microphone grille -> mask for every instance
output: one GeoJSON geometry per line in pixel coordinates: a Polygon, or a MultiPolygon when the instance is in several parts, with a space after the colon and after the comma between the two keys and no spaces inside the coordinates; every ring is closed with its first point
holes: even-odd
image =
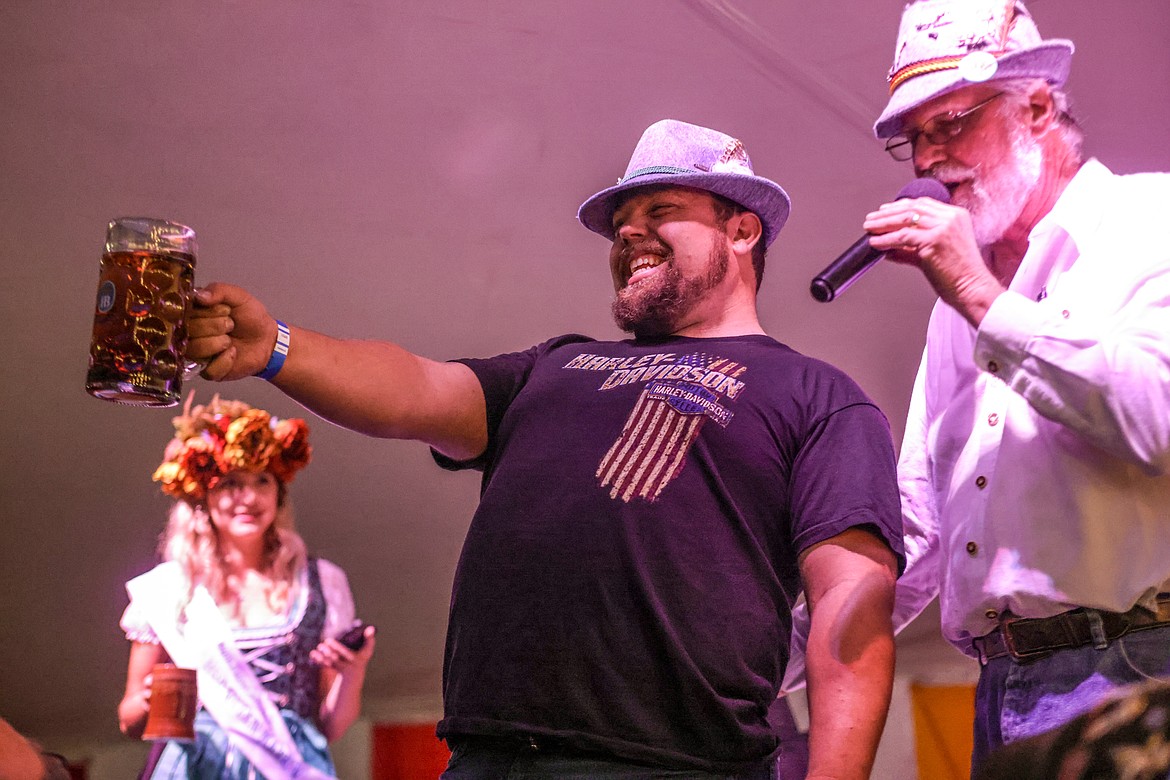
{"type": "Polygon", "coordinates": [[[950,194],[946,187],[936,179],[927,177],[920,177],[912,180],[899,191],[896,199],[928,197],[944,203],[950,203],[950,194]]]}

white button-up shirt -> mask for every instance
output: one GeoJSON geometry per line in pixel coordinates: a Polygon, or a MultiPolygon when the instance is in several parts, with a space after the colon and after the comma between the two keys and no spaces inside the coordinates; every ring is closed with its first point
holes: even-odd
{"type": "Polygon", "coordinates": [[[1170,174],[1114,175],[1097,161],[1087,162],[1029,236],[1029,248],[1008,290],[996,300],[977,331],[953,309],[940,302],[933,311],[912,398],[899,466],[909,568],[899,582],[895,621],[903,626],[939,593],[944,636],[970,654],[972,638],[992,631],[1004,610],[1025,617],[1045,617],[1081,605],[1120,612],[1151,600],[1170,577],[1170,240],[1170,174]]]}

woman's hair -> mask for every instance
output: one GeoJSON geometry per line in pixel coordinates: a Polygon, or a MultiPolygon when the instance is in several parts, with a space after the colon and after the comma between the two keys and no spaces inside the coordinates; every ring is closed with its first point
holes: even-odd
{"type": "MultiPolygon", "coordinates": [[[[170,511],[166,528],[160,540],[159,552],[164,560],[177,562],[188,585],[182,608],[188,604],[197,584],[206,587],[216,603],[231,617],[240,616],[239,583],[228,574],[218,537],[207,507],[207,501],[177,500],[170,511]]],[[[261,571],[270,578],[272,587],[267,596],[270,607],[276,612],[283,612],[295,598],[299,574],[307,562],[306,545],[295,528],[292,509],[284,483],[278,480],[278,505],[275,520],[265,533],[261,571]]]]}

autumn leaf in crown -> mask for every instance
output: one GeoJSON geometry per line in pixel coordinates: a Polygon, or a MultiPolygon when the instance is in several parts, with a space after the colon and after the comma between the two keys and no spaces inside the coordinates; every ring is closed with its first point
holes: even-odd
{"type": "Polygon", "coordinates": [[[268,467],[278,479],[285,483],[289,482],[298,470],[307,465],[311,457],[311,447],[308,441],[309,426],[301,419],[282,419],[277,422],[272,431],[280,453],[271,460],[268,467]]]}
{"type": "MultiPolygon", "coordinates": [[[[210,436],[195,436],[181,443],[181,447],[163,462],[154,473],[153,479],[161,483],[163,492],[176,498],[200,500],[205,497],[207,488],[214,484],[221,472],[220,457],[221,442],[218,438],[210,436]]],[[[172,450],[168,446],[168,454],[172,450]]]]}
{"type": "Polygon", "coordinates": [[[238,469],[253,472],[266,470],[269,466],[269,462],[277,452],[277,444],[270,427],[271,417],[265,410],[249,408],[229,424],[224,435],[224,445],[221,459],[225,469],[238,469]]]}

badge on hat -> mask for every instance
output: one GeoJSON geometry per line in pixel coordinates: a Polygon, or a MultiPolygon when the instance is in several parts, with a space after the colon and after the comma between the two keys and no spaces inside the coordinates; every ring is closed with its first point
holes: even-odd
{"type": "Polygon", "coordinates": [[[957,68],[960,76],[968,82],[983,82],[993,78],[998,68],[998,61],[991,53],[984,51],[975,51],[966,55],[959,61],[957,68]]]}

